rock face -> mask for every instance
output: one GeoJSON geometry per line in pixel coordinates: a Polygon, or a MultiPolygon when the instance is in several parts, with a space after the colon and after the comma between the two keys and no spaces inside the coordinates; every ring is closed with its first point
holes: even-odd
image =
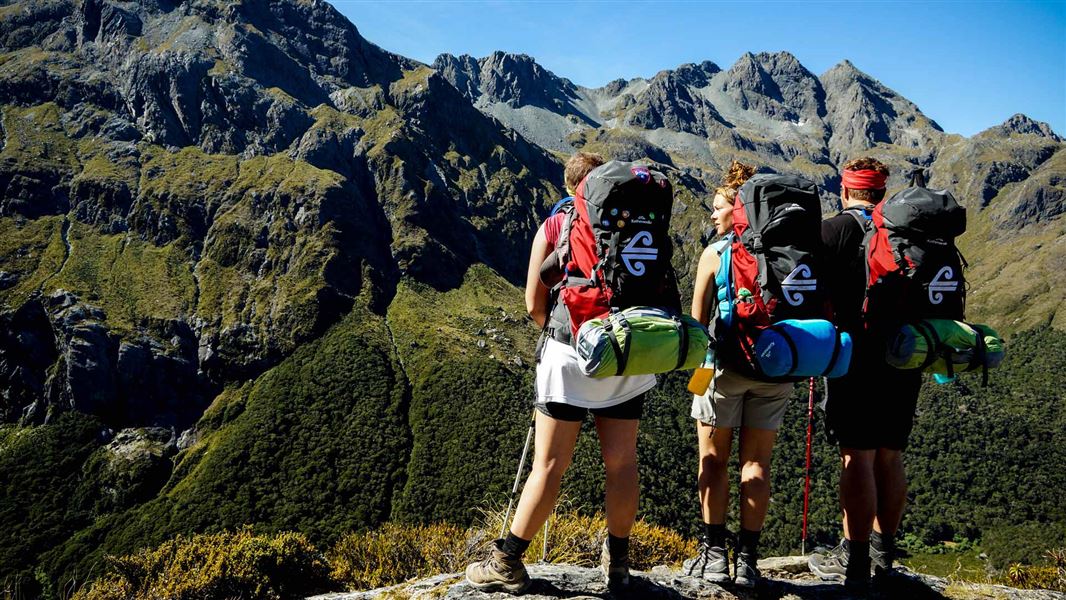
{"type": "MultiPolygon", "coordinates": [[[[215,1],[123,3],[109,0],[9,2],[0,25],[0,123],[0,216],[5,242],[0,260],[0,376],[10,383],[0,401],[0,421],[41,422],[56,410],[71,408],[103,417],[114,425],[188,425],[222,384],[254,378],[337,321],[362,294],[383,311],[402,275],[444,290],[457,286],[472,264],[487,264],[516,283],[525,275],[522,255],[537,225],[537,211],[558,196],[562,172],[554,158],[481,113],[437,72],[369,44],[349,21],[324,2],[215,1]],[[46,300],[63,285],[70,306],[46,300]]],[[[539,85],[559,80],[531,61],[500,56],[477,75],[505,102],[552,104],[539,85]]]]}
{"type": "Polygon", "coordinates": [[[0,315],[4,335],[0,340],[0,385],[4,391],[0,401],[0,409],[6,422],[41,423],[68,409],[102,417],[115,424],[144,424],[185,427],[199,417],[213,393],[197,376],[196,339],[188,326],[180,322],[159,322],[150,324],[138,335],[120,337],[108,329],[106,312],[82,301],[72,293],[60,290],[45,298],[33,299],[12,313],[0,315]]]}
{"type": "MultiPolygon", "coordinates": [[[[632,598],[664,600],[733,599],[841,600],[854,597],[846,593],[841,583],[821,582],[806,571],[806,557],[783,557],[759,560],[759,565],[765,579],[753,590],[742,590],[729,585],[719,585],[660,566],[648,572],[635,572],[629,589],[611,594],[605,586],[602,573],[598,568],[588,568],[551,564],[530,566],[529,571],[534,583],[521,597],[530,600],[544,600],[561,598],[632,598]]],[[[999,586],[971,584],[953,584],[944,579],[917,574],[901,568],[892,580],[871,594],[870,598],[888,600],[902,598],[929,600],[952,598],[972,600],[982,599],[1033,600],[1060,600],[1064,595],[1054,592],[1016,589],[999,586]]],[[[364,600],[392,598],[502,599],[515,597],[505,593],[487,593],[476,590],[464,581],[462,574],[448,574],[389,588],[360,592],[317,595],[313,600],[364,600]]]]}

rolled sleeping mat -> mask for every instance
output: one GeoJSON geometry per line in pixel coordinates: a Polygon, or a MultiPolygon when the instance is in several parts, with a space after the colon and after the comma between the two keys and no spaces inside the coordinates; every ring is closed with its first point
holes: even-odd
{"type": "Polygon", "coordinates": [[[753,347],[756,362],[764,375],[771,377],[841,377],[847,373],[852,353],[852,340],[848,333],[838,331],[831,322],[821,319],[790,319],[778,322],[763,329],[756,338],[753,347]]]}
{"type": "Polygon", "coordinates": [[[579,330],[575,342],[581,368],[585,375],[597,378],[619,375],[634,375],[655,374],[696,368],[702,363],[706,355],[709,339],[706,327],[688,315],[675,315],[661,309],[648,307],[635,307],[609,314],[603,318],[586,321],[579,330]]]}
{"type": "Polygon", "coordinates": [[[1003,361],[1005,345],[1002,339],[994,329],[982,324],[972,324],[946,319],[925,319],[912,324],[902,326],[890,342],[885,357],[889,364],[900,369],[922,369],[926,372],[950,376],[957,372],[997,367],[1003,361]]]}

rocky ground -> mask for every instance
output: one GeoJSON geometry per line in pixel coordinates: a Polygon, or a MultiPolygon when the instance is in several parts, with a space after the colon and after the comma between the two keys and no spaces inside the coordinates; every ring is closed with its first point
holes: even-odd
{"type": "MultiPolygon", "coordinates": [[[[659,599],[663,600],[732,599],[832,600],[850,598],[841,584],[820,581],[808,571],[805,556],[765,558],[758,563],[765,578],[755,590],[743,590],[730,586],[722,586],[689,576],[664,566],[655,567],[649,572],[637,572],[632,586],[624,592],[612,593],[607,590],[599,569],[551,564],[531,565],[528,569],[535,582],[523,596],[524,600],[571,599],[659,599]]],[[[1054,600],[1066,599],[1066,594],[1040,590],[1020,590],[1003,586],[958,582],[913,572],[901,567],[894,578],[872,591],[871,599],[933,600],[937,599],[1054,600]]],[[[465,582],[461,574],[452,573],[385,588],[367,591],[321,595],[308,600],[431,599],[503,599],[512,597],[505,593],[486,593],[477,591],[465,582]]]]}

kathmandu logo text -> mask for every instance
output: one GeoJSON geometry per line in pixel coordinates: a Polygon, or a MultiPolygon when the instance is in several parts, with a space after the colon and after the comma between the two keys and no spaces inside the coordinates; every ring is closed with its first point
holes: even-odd
{"type": "Polygon", "coordinates": [[[928,286],[928,297],[931,304],[938,304],[942,303],[944,299],[943,292],[954,292],[958,291],[959,281],[952,281],[954,274],[953,269],[949,266],[945,266],[940,269],[928,286]]]}
{"type": "Polygon", "coordinates": [[[817,280],[812,277],[811,269],[806,264],[800,264],[782,281],[781,286],[786,301],[793,306],[798,306],[804,302],[804,295],[798,292],[807,291],[815,291],[817,288],[817,280]]]}
{"type": "Polygon", "coordinates": [[[652,246],[653,240],[651,233],[647,231],[643,231],[635,235],[622,251],[621,254],[624,265],[629,272],[636,276],[641,276],[646,272],[645,261],[652,261],[657,260],[658,250],[652,246]]]}

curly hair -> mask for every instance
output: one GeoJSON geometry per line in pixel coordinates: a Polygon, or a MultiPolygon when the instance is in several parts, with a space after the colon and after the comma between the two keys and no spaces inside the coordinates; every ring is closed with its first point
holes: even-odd
{"type": "Polygon", "coordinates": [[[733,160],[730,165],[723,179],[723,184],[719,187],[715,189],[715,195],[720,194],[729,200],[733,200],[738,190],[756,171],[756,167],[733,160]]]}
{"type": "MultiPolygon", "coordinates": [[[[870,170],[875,171],[887,177],[891,174],[888,167],[877,159],[870,157],[860,157],[846,162],[843,166],[843,170],[849,171],[870,170]]],[[[854,189],[848,188],[848,193],[849,199],[865,202],[878,203],[885,197],[886,189],[854,189]]]]}

